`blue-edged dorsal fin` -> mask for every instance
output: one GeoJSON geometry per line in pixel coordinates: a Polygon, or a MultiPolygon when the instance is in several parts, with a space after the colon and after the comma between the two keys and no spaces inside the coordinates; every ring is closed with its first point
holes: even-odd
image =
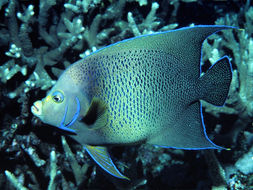
{"type": "Polygon", "coordinates": [[[216,145],[208,138],[203,121],[203,118],[201,108],[201,102],[197,101],[186,108],[181,114],[178,118],[174,119],[173,123],[168,128],[152,138],[148,142],[148,143],[160,146],[165,148],[188,149],[192,150],[207,149],[221,149],[223,148],[216,145]]]}
{"type": "Polygon", "coordinates": [[[201,72],[200,68],[201,54],[201,50],[203,41],[211,35],[222,30],[227,29],[232,29],[237,28],[231,26],[209,25],[198,25],[191,27],[186,27],[174,30],[150,34],[136,37],[122,41],[102,49],[101,48],[101,52],[110,53],[116,53],[120,50],[123,51],[133,49],[156,50],[167,54],[173,56],[177,60],[177,64],[180,64],[180,68],[181,68],[184,75],[189,75],[195,78],[199,77],[201,72]]]}
{"type": "Polygon", "coordinates": [[[208,25],[200,25],[198,26],[181,28],[176,30],[168,31],[170,32],[165,32],[165,35],[157,35],[157,39],[151,43],[157,43],[158,40],[161,41],[159,45],[159,49],[175,57],[181,65],[182,71],[185,75],[189,75],[195,78],[200,76],[201,71],[200,67],[201,55],[201,50],[203,41],[211,35],[219,31],[226,29],[231,29],[235,28],[230,26],[208,25]]]}
{"type": "Polygon", "coordinates": [[[118,178],[130,180],[130,179],[119,172],[119,171],[114,164],[110,157],[106,147],[101,146],[97,146],[85,145],[84,147],[89,154],[95,161],[98,165],[104,169],[105,171],[118,178]]]}

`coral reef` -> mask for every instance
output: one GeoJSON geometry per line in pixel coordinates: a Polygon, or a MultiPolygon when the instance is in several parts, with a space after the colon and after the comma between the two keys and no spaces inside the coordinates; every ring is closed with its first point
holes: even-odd
{"type": "Polygon", "coordinates": [[[0,72],[0,120],[1,124],[0,131],[0,189],[136,189],[216,189],[220,188],[237,189],[253,189],[253,160],[252,156],[253,132],[252,126],[253,108],[253,10],[251,1],[206,1],[186,0],[158,1],[136,0],[110,0],[106,1],[96,0],[47,0],[33,1],[1,0],[0,5],[0,47],[1,51],[0,72]],[[72,63],[102,47],[130,37],[173,29],[194,24],[214,24],[235,26],[239,29],[225,31],[211,37],[204,43],[203,50],[202,69],[204,73],[217,60],[225,54],[230,56],[233,67],[233,79],[228,99],[223,107],[215,107],[203,102],[205,122],[209,136],[215,140],[216,144],[231,148],[231,151],[188,151],[168,149],[164,149],[148,145],[144,145],[129,147],[112,147],[110,150],[118,168],[132,180],[128,182],[116,179],[103,172],[89,157],[81,146],[68,137],[65,139],[60,132],[47,125],[43,124],[30,113],[30,107],[34,100],[44,96],[46,92],[55,82],[62,71],[72,63]]]}

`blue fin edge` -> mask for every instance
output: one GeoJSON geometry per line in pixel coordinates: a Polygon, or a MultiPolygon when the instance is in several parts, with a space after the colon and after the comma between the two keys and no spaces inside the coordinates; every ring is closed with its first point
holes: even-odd
{"type": "Polygon", "coordinates": [[[125,39],[115,43],[109,45],[101,48],[91,53],[87,56],[86,56],[82,59],[86,59],[85,58],[90,56],[106,48],[122,43],[127,41],[137,39],[135,38],[140,38],[142,37],[155,35],[167,33],[176,31],[185,30],[190,28],[203,27],[218,27],[216,28],[220,27],[220,29],[219,29],[215,32],[208,36],[207,37],[207,38],[212,35],[222,30],[229,29],[241,29],[238,27],[233,26],[219,25],[195,25],[197,26],[192,26],[184,27],[172,30],[159,32],[155,32],[151,34],[147,34],[133,37],[131,38],[125,39]]]}
{"type": "Polygon", "coordinates": [[[210,147],[196,148],[191,148],[177,147],[165,146],[157,145],[153,145],[155,146],[165,148],[181,149],[186,150],[199,150],[212,149],[227,150],[228,150],[228,149],[217,145],[212,142],[207,135],[206,130],[206,128],[204,122],[202,110],[202,105],[200,101],[200,108],[201,120],[204,133],[205,137],[213,146],[214,147],[210,147]]]}
{"type": "MultiPolygon", "coordinates": [[[[200,101],[200,111],[202,124],[204,132],[204,134],[206,138],[214,147],[196,148],[191,148],[177,147],[163,146],[157,145],[153,145],[156,146],[166,148],[180,149],[189,150],[196,150],[213,149],[228,150],[228,148],[225,148],[217,145],[212,142],[208,137],[206,131],[206,127],[205,127],[203,115],[202,110],[202,105],[200,101]]],[[[239,28],[234,26],[218,25],[199,25],[193,27],[220,27],[221,29],[209,35],[204,39],[206,39],[210,36],[222,30],[229,29],[239,29],[239,28]]],[[[216,61],[209,69],[222,59],[224,58],[228,58],[231,72],[233,74],[232,66],[230,61],[229,57],[225,55],[226,56],[224,56],[216,61]]],[[[203,42],[201,48],[200,70],[200,75],[202,71],[201,69],[202,55],[203,42]]],[[[177,31],[178,30],[183,30],[189,28],[193,28],[191,27],[184,27],[179,29],[168,31],[167,32],[177,31]]],[[[218,107],[223,107],[224,105],[220,106],[215,106],[218,107]]],[[[166,32],[162,32],[162,33],[166,33],[166,32]]],[[[157,34],[156,32],[155,34],[157,34]]]]}
{"type": "Polygon", "coordinates": [[[84,148],[92,158],[100,167],[113,176],[121,179],[125,179],[129,180],[129,178],[128,178],[122,174],[121,173],[114,164],[110,157],[109,155],[109,160],[110,160],[112,165],[116,171],[117,172],[123,177],[117,176],[109,171],[110,170],[105,169],[94,157],[85,145],[84,148]]]}

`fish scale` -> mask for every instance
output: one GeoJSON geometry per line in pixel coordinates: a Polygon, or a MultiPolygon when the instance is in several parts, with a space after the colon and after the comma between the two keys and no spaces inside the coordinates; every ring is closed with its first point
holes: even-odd
{"type": "Polygon", "coordinates": [[[147,143],[167,148],[190,149],[223,149],[211,141],[206,134],[200,99],[221,107],[226,100],[232,76],[230,60],[226,55],[215,63],[204,75],[200,77],[201,46],[204,40],[210,35],[220,30],[234,28],[227,26],[196,26],[138,37],[122,41],[98,50],[85,58],[71,65],[60,77],[53,88],[48,92],[47,97],[34,103],[31,109],[34,115],[38,116],[43,122],[64,130],[84,147],[98,165],[113,176],[123,179],[129,179],[120,173],[112,161],[107,150],[107,146],[114,145],[130,145],[140,143],[147,143]]]}
{"type": "MultiPolygon", "coordinates": [[[[153,133],[157,132],[157,126],[165,126],[161,130],[169,125],[170,118],[173,118],[175,114],[180,112],[180,110],[172,109],[171,100],[175,101],[176,95],[178,91],[172,90],[170,83],[177,84],[180,69],[172,65],[174,60],[175,63],[175,58],[160,51],[140,50],[130,50],[132,51],[117,52],[118,59],[115,55],[100,56],[96,57],[95,55],[87,59],[85,63],[81,62],[82,66],[76,64],[72,67],[82,68],[78,72],[85,73],[93,73],[94,76],[84,79],[83,77],[78,80],[83,81],[92,79],[97,82],[88,82],[96,85],[84,91],[92,91],[91,96],[100,98],[108,104],[108,109],[110,114],[109,125],[111,129],[101,129],[101,133],[108,137],[107,143],[114,143],[119,141],[119,137],[122,143],[135,143],[140,140],[144,141],[153,133]],[[122,89],[128,88],[128,93],[120,93],[122,89]],[[120,105],[123,103],[128,106],[128,109],[120,105]],[[96,60],[103,60],[103,62],[96,62],[96,60]],[[98,91],[92,89],[94,89],[101,89],[98,91]]],[[[189,94],[189,96],[184,96],[182,101],[189,102],[186,98],[193,95],[189,94]]],[[[183,86],[179,84],[180,88],[175,88],[184,92],[183,86]]]]}

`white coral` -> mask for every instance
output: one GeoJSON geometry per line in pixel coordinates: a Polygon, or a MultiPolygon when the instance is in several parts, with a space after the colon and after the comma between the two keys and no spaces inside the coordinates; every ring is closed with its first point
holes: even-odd
{"type": "Polygon", "coordinates": [[[17,17],[22,21],[25,23],[29,23],[28,22],[30,19],[34,14],[34,7],[33,5],[29,5],[28,7],[23,14],[20,12],[17,13],[17,17]]]}

